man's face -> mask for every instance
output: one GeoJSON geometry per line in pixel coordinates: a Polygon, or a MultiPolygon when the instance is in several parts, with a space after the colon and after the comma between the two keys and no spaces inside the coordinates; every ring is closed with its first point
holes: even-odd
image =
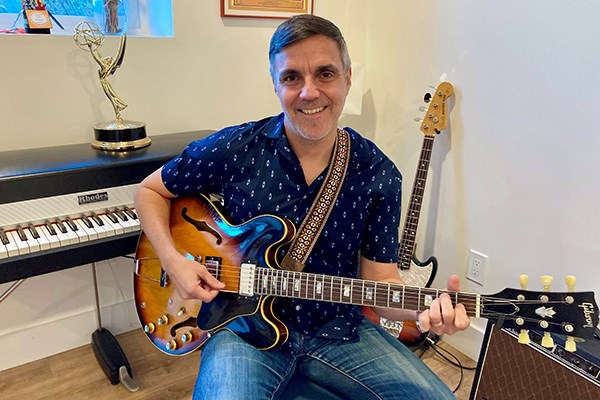
{"type": "Polygon", "coordinates": [[[284,48],[281,52],[275,55],[273,66],[273,77],[275,90],[283,109],[285,117],[284,123],[287,135],[294,134],[309,140],[319,140],[336,131],[341,113],[351,84],[351,71],[344,73],[340,52],[334,41],[326,36],[316,35],[284,48]]]}

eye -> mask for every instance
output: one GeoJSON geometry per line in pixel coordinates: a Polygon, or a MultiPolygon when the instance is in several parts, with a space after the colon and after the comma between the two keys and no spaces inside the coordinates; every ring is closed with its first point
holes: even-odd
{"type": "Polygon", "coordinates": [[[299,79],[297,75],[295,74],[286,74],[281,76],[280,81],[284,84],[292,84],[298,81],[299,79]]]}

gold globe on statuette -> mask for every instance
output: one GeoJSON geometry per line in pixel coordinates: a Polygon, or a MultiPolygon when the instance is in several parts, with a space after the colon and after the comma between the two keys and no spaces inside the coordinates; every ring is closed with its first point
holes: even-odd
{"type": "Polygon", "coordinates": [[[101,85],[106,95],[112,104],[115,114],[115,120],[94,125],[95,139],[91,142],[92,148],[109,151],[125,151],[143,148],[151,144],[151,139],[146,136],[146,124],[142,122],[123,119],[120,113],[128,106],[117,94],[108,80],[122,64],[124,56],[126,43],[126,34],[121,31],[119,46],[115,56],[103,56],[100,51],[106,37],[97,24],[85,21],[78,24],[75,29],[73,38],[78,47],[91,54],[93,58],[99,66],[98,72],[101,85]]]}

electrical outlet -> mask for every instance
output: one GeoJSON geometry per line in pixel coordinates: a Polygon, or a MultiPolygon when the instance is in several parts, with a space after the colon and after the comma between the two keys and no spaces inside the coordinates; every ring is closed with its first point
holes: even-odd
{"type": "Polygon", "coordinates": [[[487,264],[488,256],[471,249],[469,253],[467,270],[466,273],[466,278],[482,286],[486,285],[485,284],[485,279],[487,270],[487,264]]]}

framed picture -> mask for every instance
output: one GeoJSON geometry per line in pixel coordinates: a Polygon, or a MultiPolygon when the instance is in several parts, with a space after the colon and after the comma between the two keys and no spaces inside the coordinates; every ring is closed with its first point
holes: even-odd
{"type": "Polygon", "coordinates": [[[285,19],[298,14],[313,14],[314,0],[225,0],[221,0],[221,17],[265,18],[276,18],[285,19]]]}

